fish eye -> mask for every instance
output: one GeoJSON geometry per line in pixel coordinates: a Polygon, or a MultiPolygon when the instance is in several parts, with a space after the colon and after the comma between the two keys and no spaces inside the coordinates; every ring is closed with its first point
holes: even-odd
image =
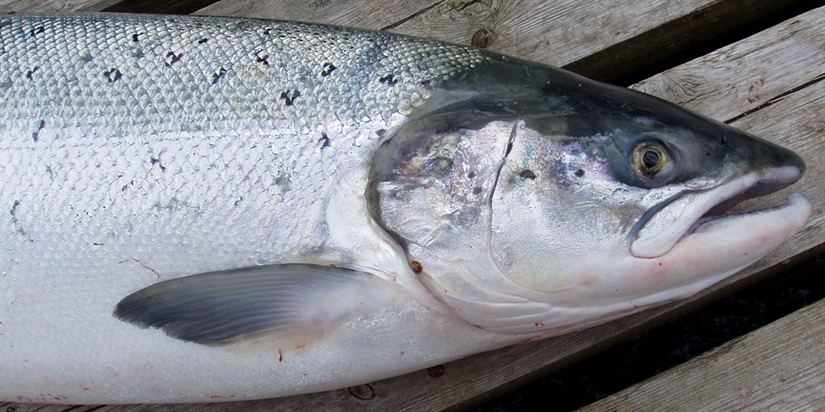
{"type": "Polygon", "coordinates": [[[668,170],[671,162],[671,157],[665,145],[657,141],[643,141],[636,145],[632,153],[631,159],[633,168],[640,176],[648,178],[653,178],[665,171],[668,170]]]}

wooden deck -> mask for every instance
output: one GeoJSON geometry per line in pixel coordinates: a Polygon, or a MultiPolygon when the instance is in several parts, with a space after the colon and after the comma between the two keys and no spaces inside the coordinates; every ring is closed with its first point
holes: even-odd
{"type": "Polygon", "coordinates": [[[821,410],[825,405],[825,338],[825,300],[821,300],[786,317],[657,376],[653,379],[637,384],[614,395],[583,408],[581,412],[610,411],[614,412],[659,410],[680,411],[770,410],[797,411],[821,410]]]}
{"type": "MultiPolygon", "coordinates": [[[[825,148],[825,9],[806,1],[696,0],[677,2],[662,0],[519,1],[475,0],[310,0],[191,0],[83,1],[0,0],[0,12],[62,11],[132,11],[229,15],[310,21],[392,31],[477,46],[574,70],[596,79],[628,83],[639,80],[633,87],[678,103],[788,147],[800,154],[809,166],[805,177],[790,189],[808,196],[814,206],[813,219],[803,232],[751,268],[694,297],[578,333],[481,354],[445,365],[439,378],[421,371],[355,388],[262,401],[201,405],[206,410],[429,410],[462,409],[499,394],[511,388],[568,365],[672,319],[825,250],[825,148]],[[771,21],[772,27],[753,33],[752,22],[771,21]],[[683,56],[700,56],[689,61],[683,56]],[[676,67],[660,72],[660,67],[676,67]]],[[[694,360],[588,407],[588,410],[717,409],[785,410],[825,408],[825,340],[823,330],[825,304],[819,302],[694,360]]],[[[65,411],[68,406],[1,404],[0,410],[28,411],[32,410],[65,411]]],[[[750,204],[778,204],[791,192],[787,190],[750,204]]],[[[190,405],[152,405],[159,410],[190,410],[190,405]]],[[[105,410],[146,410],[145,406],[105,406],[105,410]]],[[[81,407],[73,410],[93,410],[101,407],[81,407]]]]}

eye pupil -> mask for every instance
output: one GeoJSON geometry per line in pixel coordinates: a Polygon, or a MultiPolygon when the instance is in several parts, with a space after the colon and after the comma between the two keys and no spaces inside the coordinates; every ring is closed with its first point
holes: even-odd
{"type": "Polygon", "coordinates": [[[654,178],[671,169],[672,160],[668,151],[665,145],[656,141],[644,141],[637,144],[632,153],[630,160],[635,171],[641,176],[648,178],[654,178]]]}
{"type": "Polygon", "coordinates": [[[659,153],[655,151],[651,150],[646,150],[643,155],[642,160],[644,164],[648,169],[653,168],[658,165],[661,159],[659,153]]]}

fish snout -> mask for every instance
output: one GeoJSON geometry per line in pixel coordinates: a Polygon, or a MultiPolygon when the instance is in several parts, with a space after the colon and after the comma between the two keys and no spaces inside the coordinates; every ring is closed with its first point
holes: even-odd
{"type": "Polygon", "coordinates": [[[776,183],[786,183],[779,188],[793,183],[801,178],[806,169],[805,161],[795,152],[771,142],[744,132],[729,127],[720,139],[720,145],[733,153],[732,157],[739,160],[751,170],[762,170],[783,169],[788,171],[781,174],[776,183]]]}

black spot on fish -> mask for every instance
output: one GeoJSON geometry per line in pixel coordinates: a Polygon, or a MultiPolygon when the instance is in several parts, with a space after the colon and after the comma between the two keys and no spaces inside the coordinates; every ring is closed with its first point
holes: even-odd
{"type": "Polygon", "coordinates": [[[534,180],[538,177],[537,176],[533,171],[528,169],[523,169],[519,174],[519,176],[526,179],[534,180]]]}
{"type": "Polygon", "coordinates": [[[170,67],[174,64],[180,61],[184,53],[176,54],[172,51],[169,51],[166,56],[165,63],[166,67],[170,67]]]}
{"type": "Polygon", "coordinates": [[[289,106],[293,105],[295,100],[301,95],[299,91],[297,89],[295,90],[282,92],[280,96],[280,98],[285,100],[285,105],[289,106]]]}
{"type": "Polygon", "coordinates": [[[580,177],[584,176],[585,172],[583,169],[579,169],[574,172],[575,176],[580,177]]]}
{"type": "Polygon", "coordinates": [[[113,83],[121,79],[122,75],[122,73],[117,69],[116,68],[112,68],[112,69],[103,73],[107,78],[110,83],[113,83]]]}
{"type": "Polygon", "coordinates": [[[18,200],[14,200],[11,208],[9,211],[12,217],[12,221],[15,228],[16,232],[25,237],[27,241],[32,242],[34,241],[29,235],[27,231],[23,228],[21,223],[20,223],[16,214],[18,212],[18,208],[21,204],[18,200]]]}
{"type": "Polygon", "coordinates": [[[390,86],[394,86],[398,81],[395,79],[393,74],[389,74],[389,75],[384,76],[379,79],[379,82],[390,86]]]}
{"type": "Polygon", "coordinates": [[[212,79],[211,84],[216,84],[227,72],[226,68],[221,67],[218,72],[214,73],[212,79]]]}
{"type": "Polygon", "coordinates": [[[385,132],[386,133],[385,129],[378,129],[377,131],[376,129],[376,134],[379,138],[384,136],[385,132]]]}
{"type": "Polygon", "coordinates": [[[286,192],[290,191],[291,187],[291,180],[289,174],[281,173],[276,176],[275,180],[275,184],[280,187],[282,192],[286,192]]]}
{"type": "Polygon", "coordinates": [[[268,62],[269,55],[267,55],[261,56],[262,51],[257,53],[256,54],[256,62],[262,66],[265,67],[270,65],[269,60],[268,62]]]}
{"type": "Polygon", "coordinates": [[[208,42],[208,38],[202,38],[196,43],[201,44],[203,44],[208,42]]]}
{"type": "Polygon", "coordinates": [[[139,42],[139,36],[145,33],[134,33],[132,36],[132,41],[135,42],[139,42]]]}
{"type": "Polygon", "coordinates": [[[80,56],[80,60],[84,62],[85,63],[91,62],[93,60],[93,56],[89,53],[87,52],[80,56]]]}
{"type": "Polygon", "coordinates": [[[37,35],[45,32],[45,28],[43,26],[39,26],[33,29],[29,32],[31,36],[35,36],[37,35]]]}
{"type": "Polygon", "coordinates": [[[478,186],[475,186],[472,193],[477,195],[481,193],[482,191],[482,187],[478,186]]]}
{"type": "Polygon", "coordinates": [[[45,126],[45,120],[41,120],[38,126],[38,129],[34,132],[32,134],[33,141],[36,142],[39,140],[39,133],[45,126]]]}
{"type": "Polygon", "coordinates": [[[322,135],[318,142],[321,143],[321,148],[322,150],[327,147],[331,147],[331,141],[327,134],[324,131],[320,134],[322,135]]]}
{"type": "Polygon", "coordinates": [[[157,157],[151,157],[150,155],[150,161],[152,165],[158,165],[162,172],[165,172],[167,168],[161,163],[161,159],[160,159],[163,152],[162,150],[158,155],[157,157]]]}
{"type": "Polygon", "coordinates": [[[27,71],[26,76],[29,80],[33,80],[33,74],[39,70],[40,69],[39,66],[35,66],[32,70],[27,71]]]}
{"type": "Polygon", "coordinates": [[[475,177],[476,176],[476,172],[474,171],[470,171],[467,175],[467,177],[471,179],[475,177]]]}
{"type": "Polygon", "coordinates": [[[720,138],[720,145],[724,147],[728,147],[728,139],[726,134],[722,134],[720,138]]]}
{"type": "Polygon", "coordinates": [[[328,62],[323,64],[323,69],[320,75],[325,77],[330,75],[330,74],[338,68],[331,63],[328,62]]]}

